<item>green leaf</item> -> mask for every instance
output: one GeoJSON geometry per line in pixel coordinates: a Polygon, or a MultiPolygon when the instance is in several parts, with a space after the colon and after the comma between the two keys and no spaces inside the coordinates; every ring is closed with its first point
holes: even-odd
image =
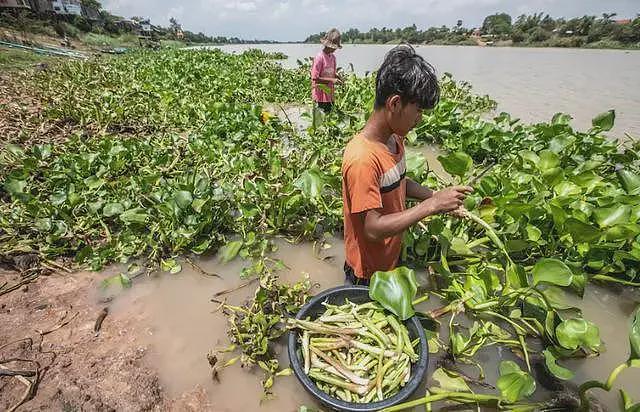
{"type": "Polygon", "coordinates": [[[580,243],[586,243],[594,241],[600,238],[602,234],[600,230],[593,226],[585,223],[574,218],[568,218],[564,223],[565,229],[571,236],[575,242],[580,243]]]}
{"type": "Polygon", "coordinates": [[[527,286],[527,281],[526,274],[524,269],[521,265],[513,264],[508,264],[505,269],[505,276],[511,287],[516,288],[521,288],[527,286]]]}
{"type": "Polygon", "coordinates": [[[102,179],[98,178],[95,176],[90,176],[84,180],[84,182],[90,190],[91,189],[96,189],[104,185],[105,181],[102,179]]]}
{"type": "Polygon", "coordinates": [[[327,94],[332,94],[332,91],[330,87],[325,84],[320,84],[320,83],[315,86],[317,87],[323,92],[327,94]]]}
{"type": "Polygon", "coordinates": [[[534,286],[540,283],[547,283],[560,286],[568,286],[572,283],[573,275],[572,271],[562,261],[555,259],[549,259],[545,258],[537,261],[532,271],[534,286]]]}
{"type": "Polygon", "coordinates": [[[312,198],[316,198],[321,195],[324,184],[324,179],[323,175],[319,170],[314,168],[314,169],[307,170],[302,173],[295,182],[295,187],[299,189],[307,197],[312,198]]]}
{"type": "Polygon", "coordinates": [[[630,328],[629,336],[630,344],[630,354],[629,361],[640,360],[640,307],[638,307],[635,312],[631,321],[630,328]]]}
{"type": "Polygon", "coordinates": [[[105,217],[109,217],[122,214],[124,212],[124,208],[122,204],[120,203],[108,203],[104,206],[103,210],[103,214],[105,217]]]}
{"type": "Polygon", "coordinates": [[[565,181],[558,184],[554,186],[554,190],[558,196],[573,196],[581,194],[582,191],[581,188],[573,183],[565,181]]]}
{"type": "Polygon", "coordinates": [[[220,249],[219,254],[219,260],[223,263],[227,263],[233,260],[238,254],[240,250],[243,245],[243,241],[233,241],[228,243],[220,249]]]}
{"type": "Polygon", "coordinates": [[[202,209],[202,208],[206,203],[207,201],[204,199],[199,199],[199,198],[193,200],[192,205],[193,210],[198,213],[201,213],[202,209]]]}
{"type": "Polygon", "coordinates": [[[12,197],[16,197],[18,195],[25,193],[24,190],[27,186],[27,182],[23,180],[9,179],[4,183],[4,188],[12,197]]]}
{"type": "Polygon", "coordinates": [[[501,376],[504,375],[514,373],[522,372],[521,368],[514,362],[512,361],[502,361],[499,365],[499,371],[501,376]]]}
{"type": "Polygon", "coordinates": [[[552,121],[551,123],[555,125],[557,124],[564,125],[568,125],[573,118],[571,117],[573,116],[563,113],[555,113],[553,117],[552,116],[552,121]]]}
{"type": "Polygon", "coordinates": [[[406,138],[409,143],[413,144],[417,142],[418,136],[415,130],[411,130],[407,135],[406,138]]]}
{"type": "Polygon", "coordinates": [[[542,234],[541,230],[535,226],[529,224],[529,225],[526,226],[527,237],[530,241],[534,242],[538,242],[541,238],[542,234]]]}
{"type": "Polygon", "coordinates": [[[560,135],[555,137],[550,141],[549,146],[550,150],[556,153],[560,153],[575,142],[576,139],[575,136],[568,135],[560,135]]]}
{"type": "Polygon", "coordinates": [[[562,288],[551,285],[548,285],[542,292],[553,308],[561,310],[564,310],[572,308],[572,306],[566,303],[566,294],[562,288]]]}
{"type": "Polygon", "coordinates": [[[411,317],[415,314],[412,302],[415,298],[418,286],[414,271],[405,267],[399,267],[393,270],[385,272],[381,271],[375,272],[372,277],[370,282],[369,293],[370,298],[378,302],[386,309],[398,316],[403,321],[411,317]]]}
{"type": "Polygon", "coordinates": [[[606,231],[605,236],[606,240],[611,241],[626,240],[630,240],[636,237],[640,232],[640,225],[636,224],[619,224],[621,225],[616,225],[610,228],[606,231]]]}
{"type": "Polygon", "coordinates": [[[62,205],[67,199],[67,195],[66,191],[62,190],[58,190],[51,195],[50,198],[51,203],[56,206],[62,205]]]}
{"type": "Polygon", "coordinates": [[[551,351],[553,350],[545,349],[543,353],[545,359],[545,363],[549,372],[559,379],[564,380],[569,380],[574,377],[574,373],[570,370],[563,367],[557,364],[558,357],[551,351]]]}
{"type": "Polygon", "coordinates": [[[592,123],[593,127],[597,127],[604,131],[608,131],[612,129],[614,125],[615,117],[615,110],[612,109],[598,115],[592,119],[592,123]]]}
{"type": "Polygon", "coordinates": [[[601,343],[599,335],[599,328],[593,323],[581,318],[572,318],[564,321],[556,327],[556,336],[561,346],[567,349],[575,350],[580,347],[584,347],[595,351],[599,348],[601,343]]]}
{"type": "Polygon", "coordinates": [[[193,196],[192,196],[191,192],[182,190],[183,191],[180,191],[176,192],[175,197],[176,204],[182,209],[184,209],[188,208],[191,204],[193,200],[193,196]]]}
{"type": "Polygon", "coordinates": [[[540,162],[539,160],[538,166],[541,171],[550,171],[556,168],[560,165],[560,160],[559,156],[555,153],[549,150],[544,150],[539,153],[540,162]]]}
{"type": "Polygon", "coordinates": [[[518,154],[524,162],[528,163],[532,166],[537,166],[540,160],[539,156],[534,152],[528,150],[524,150],[519,153],[518,154]]]}
{"type": "Polygon", "coordinates": [[[601,228],[629,222],[630,217],[631,213],[631,207],[628,205],[620,204],[615,206],[607,208],[603,208],[595,209],[593,213],[596,221],[601,228]]]}
{"type": "Polygon", "coordinates": [[[419,153],[407,152],[406,161],[406,166],[407,172],[412,173],[416,175],[420,175],[424,170],[427,163],[424,155],[419,153]]]}
{"type": "Polygon", "coordinates": [[[587,171],[580,174],[576,175],[571,178],[573,182],[581,187],[591,191],[595,187],[602,181],[602,177],[597,175],[592,171],[587,171]]]}
{"type": "Polygon", "coordinates": [[[536,388],[535,380],[527,373],[521,370],[515,362],[509,361],[501,361],[499,368],[501,376],[498,379],[496,385],[500,390],[502,396],[510,403],[515,403],[533,394],[536,388]]]}
{"type": "Polygon", "coordinates": [[[121,213],[119,217],[123,222],[128,223],[145,223],[148,215],[144,212],[145,210],[141,208],[133,208],[121,213]]]}
{"type": "Polygon", "coordinates": [[[462,177],[466,175],[469,171],[473,165],[472,158],[464,152],[455,152],[445,156],[438,156],[438,160],[439,160],[443,167],[449,174],[458,176],[462,177]]]}
{"type": "Polygon", "coordinates": [[[50,231],[52,227],[52,223],[50,218],[42,218],[36,220],[35,226],[39,231],[46,232],[50,231]]]}
{"type": "Polygon", "coordinates": [[[621,169],[616,171],[617,176],[622,186],[626,192],[630,195],[640,194],[640,175],[634,173],[626,169],[621,169]]]}
{"type": "Polygon", "coordinates": [[[21,157],[24,156],[24,150],[19,146],[14,144],[10,144],[5,147],[5,148],[8,152],[17,157],[21,157]]]}
{"type": "Polygon", "coordinates": [[[98,213],[103,207],[104,203],[105,202],[100,199],[97,200],[93,202],[88,202],[87,205],[88,210],[92,213],[98,213]]]}
{"type": "Polygon", "coordinates": [[[169,259],[162,259],[161,262],[161,269],[166,272],[168,272],[172,274],[176,274],[180,272],[182,270],[182,266],[175,259],[171,258],[169,259]]]}
{"type": "Polygon", "coordinates": [[[128,276],[123,273],[106,279],[104,279],[100,284],[100,289],[107,289],[112,286],[119,286],[124,289],[125,288],[130,288],[132,284],[131,280],[128,276]]]}
{"type": "Polygon", "coordinates": [[[465,240],[459,237],[454,237],[451,241],[451,245],[450,247],[452,251],[459,255],[465,256],[466,255],[473,255],[473,252],[469,248],[465,240]]]}
{"type": "Polygon", "coordinates": [[[447,392],[469,392],[471,391],[469,387],[465,381],[460,375],[456,373],[442,368],[439,368],[433,372],[432,379],[438,383],[439,387],[443,390],[447,392]]]}

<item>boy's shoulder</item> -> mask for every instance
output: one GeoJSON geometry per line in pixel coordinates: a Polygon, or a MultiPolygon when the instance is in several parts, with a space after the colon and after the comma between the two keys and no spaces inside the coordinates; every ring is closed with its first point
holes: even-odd
{"type": "Polygon", "coordinates": [[[350,165],[357,164],[374,166],[377,162],[377,154],[374,146],[367,142],[365,138],[360,135],[356,135],[346,145],[343,157],[343,165],[350,165]]]}

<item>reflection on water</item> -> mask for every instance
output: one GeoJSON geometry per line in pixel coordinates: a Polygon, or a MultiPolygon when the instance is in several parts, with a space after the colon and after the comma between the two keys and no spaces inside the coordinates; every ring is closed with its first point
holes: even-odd
{"type": "MultiPolygon", "coordinates": [[[[169,396],[177,396],[199,385],[205,389],[215,410],[226,411],[260,410],[271,411],[296,411],[300,405],[315,406],[315,402],[304,391],[293,376],[278,379],[274,388],[276,399],[261,403],[261,371],[246,371],[236,364],[220,372],[220,384],[212,381],[206,355],[211,349],[227,347],[226,321],[222,313],[212,313],[217,305],[209,301],[215,292],[238,286],[242,281],[238,276],[243,263],[239,260],[227,265],[220,265],[214,257],[198,262],[204,270],[222,275],[222,279],[201,276],[185,263],[182,272],[176,275],[163,274],[138,282],[131,291],[114,302],[114,310],[136,311],[145,321],[153,364],[159,372],[162,384],[169,396]]],[[[583,301],[576,299],[573,303],[583,308],[585,317],[595,322],[599,327],[606,350],[599,358],[572,361],[569,366],[576,372],[575,385],[590,379],[604,380],[610,371],[629,356],[627,333],[629,316],[638,303],[637,296],[619,295],[605,289],[590,285],[583,301]]],[[[316,291],[343,284],[343,242],[333,239],[332,247],[322,252],[323,261],[316,257],[310,244],[292,245],[279,239],[277,257],[282,258],[290,269],[282,273],[283,281],[294,282],[300,279],[302,273],[308,273],[313,281],[321,285],[316,291]]],[[[635,400],[640,401],[640,370],[627,370],[620,377],[614,391],[608,394],[597,390],[592,391],[612,410],[617,410],[618,388],[623,386],[635,400]]],[[[494,384],[498,376],[498,363],[502,360],[516,360],[515,355],[502,348],[493,345],[480,351],[476,358],[483,364],[487,382],[494,384]]],[[[230,304],[241,304],[253,294],[254,288],[248,287],[227,296],[230,304]]],[[[441,307],[444,303],[433,297],[418,308],[422,311],[441,307]]],[[[431,357],[427,379],[437,367],[439,354],[431,357]]],[[[549,396],[539,384],[534,399],[545,400],[549,396]]],[[[447,341],[447,319],[442,319],[441,339],[447,341]]],[[[283,345],[277,349],[286,367],[286,349],[283,345]]],[[[464,370],[471,376],[477,376],[477,369],[470,367],[464,370]]],[[[414,396],[423,396],[427,380],[414,396]]],[[[455,322],[468,323],[459,314],[455,322]]],[[[487,388],[479,392],[493,392],[487,388]]]]}
{"type": "MultiPolygon", "coordinates": [[[[452,46],[418,46],[417,51],[434,65],[440,73],[451,72],[457,79],[469,81],[478,93],[488,94],[499,103],[498,110],[510,112],[513,116],[527,122],[549,121],[557,111],[574,115],[574,125],[581,130],[591,127],[591,120],[595,115],[613,108],[617,113],[616,126],[612,132],[612,136],[621,137],[628,133],[640,138],[640,76],[637,71],[640,66],[640,51],[538,48],[491,48],[452,46]]],[[[337,54],[338,64],[347,70],[351,62],[356,73],[362,74],[376,70],[382,61],[384,54],[394,45],[345,45],[337,54]]],[[[222,47],[228,51],[240,51],[257,47],[267,51],[281,51],[290,56],[285,65],[295,66],[298,59],[304,59],[317,53],[320,46],[309,44],[283,44],[279,45],[235,45],[222,47]]]]}

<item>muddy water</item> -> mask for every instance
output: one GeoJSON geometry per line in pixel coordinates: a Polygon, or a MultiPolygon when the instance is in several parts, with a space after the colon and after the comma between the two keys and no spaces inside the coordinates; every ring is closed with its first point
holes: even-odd
{"type": "MultiPolygon", "coordinates": [[[[629,355],[629,342],[628,337],[629,321],[633,312],[640,302],[640,296],[631,289],[627,289],[620,293],[614,292],[606,288],[590,285],[586,290],[584,298],[581,302],[577,300],[574,304],[582,309],[585,318],[594,322],[599,327],[601,338],[605,346],[605,350],[599,357],[582,361],[574,360],[566,364],[577,373],[573,381],[578,383],[594,379],[605,381],[610,373],[614,368],[627,360],[629,355]]],[[[640,401],[640,369],[628,369],[619,376],[611,392],[606,392],[595,389],[590,392],[594,394],[613,410],[617,410],[617,403],[620,397],[617,390],[624,388],[636,402],[640,401]]]]}
{"type": "MultiPolygon", "coordinates": [[[[114,302],[113,311],[135,311],[143,316],[153,363],[159,372],[163,387],[170,397],[177,397],[199,385],[205,389],[216,411],[237,411],[262,409],[266,411],[297,411],[300,405],[314,405],[313,401],[301,388],[294,377],[284,377],[276,380],[273,391],[278,395],[275,399],[261,403],[261,371],[249,372],[235,365],[220,372],[220,383],[213,382],[206,356],[212,349],[225,347],[229,345],[226,333],[226,318],[220,313],[212,313],[218,305],[209,301],[215,292],[233,288],[244,282],[238,277],[243,264],[239,260],[227,265],[220,265],[215,257],[197,262],[206,271],[219,274],[223,279],[202,276],[185,263],[181,273],[176,275],[160,274],[140,281],[130,290],[114,302]]],[[[281,274],[282,281],[293,282],[302,279],[302,273],[309,273],[312,280],[320,285],[316,290],[321,290],[341,284],[344,277],[341,266],[344,259],[342,245],[337,241],[335,246],[322,252],[325,260],[317,260],[310,245],[293,246],[284,241],[278,241],[279,249],[275,256],[284,261],[290,269],[281,274]]],[[[247,287],[227,296],[229,304],[241,304],[254,294],[255,287],[247,287]]],[[[285,346],[279,348],[283,368],[288,365],[285,346]]]]}
{"type": "MultiPolygon", "coordinates": [[[[238,276],[243,262],[237,261],[221,266],[214,257],[199,261],[199,265],[206,271],[219,274],[223,279],[206,277],[198,273],[185,263],[182,272],[176,275],[158,274],[146,279],[136,280],[134,287],[117,298],[112,307],[112,311],[135,311],[143,320],[154,367],[158,370],[163,387],[169,396],[176,397],[199,386],[205,389],[215,410],[226,411],[260,410],[269,411],[297,411],[300,405],[319,406],[304,391],[293,376],[278,379],[274,387],[275,399],[261,403],[261,371],[250,372],[235,365],[222,371],[219,384],[213,382],[205,356],[210,350],[227,346],[226,321],[222,313],[213,313],[217,305],[209,301],[215,292],[235,287],[243,282],[238,276]]],[[[584,300],[575,302],[584,310],[585,317],[597,323],[607,350],[599,358],[573,361],[569,365],[576,373],[575,384],[591,379],[604,380],[610,371],[628,356],[627,326],[631,312],[640,300],[637,296],[619,295],[602,288],[589,285],[584,300]]],[[[320,284],[319,290],[343,284],[343,243],[335,238],[331,247],[323,252],[324,260],[315,258],[311,244],[293,245],[279,240],[277,256],[290,267],[281,276],[284,281],[294,282],[300,279],[302,273],[308,273],[313,281],[320,284]]],[[[640,400],[640,370],[627,370],[620,378],[613,393],[594,391],[610,410],[617,410],[617,388],[624,387],[634,399],[640,400]]],[[[484,366],[487,382],[495,382],[498,375],[497,365],[502,360],[515,360],[511,353],[498,347],[486,347],[476,357],[484,366]]],[[[240,304],[253,294],[255,287],[247,287],[227,296],[229,303],[240,304]]],[[[433,309],[444,304],[435,298],[420,305],[420,310],[433,309]]],[[[430,360],[428,376],[437,368],[438,355],[433,355],[430,360]]],[[[548,394],[539,386],[534,399],[545,400],[548,394]]],[[[443,319],[440,338],[445,342],[448,319],[443,319]]],[[[287,366],[286,351],[283,345],[279,350],[283,367],[287,366]]],[[[477,376],[477,370],[467,367],[466,372],[472,376],[477,376]]],[[[415,395],[424,394],[427,382],[415,395]]],[[[467,320],[457,317],[456,321],[467,325],[467,320]]],[[[493,392],[488,389],[479,392],[493,392]]]]}

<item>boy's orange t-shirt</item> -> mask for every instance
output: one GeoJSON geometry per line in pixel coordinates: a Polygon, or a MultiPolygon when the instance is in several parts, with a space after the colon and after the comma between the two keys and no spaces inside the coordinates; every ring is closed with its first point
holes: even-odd
{"type": "Polygon", "coordinates": [[[353,268],[355,275],[360,278],[369,278],[374,272],[392,270],[397,264],[401,253],[402,235],[398,235],[376,242],[367,240],[364,233],[364,211],[377,209],[384,215],[399,212],[405,210],[406,196],[406,167],[404,143],[402,138],[396,135],[392,136],[396,143],[396,153],[392,153],[385,144],[368,140],[361,135],[357,135],[346,145],[342,165],[342,188],[346,263],[353,268]]]}

